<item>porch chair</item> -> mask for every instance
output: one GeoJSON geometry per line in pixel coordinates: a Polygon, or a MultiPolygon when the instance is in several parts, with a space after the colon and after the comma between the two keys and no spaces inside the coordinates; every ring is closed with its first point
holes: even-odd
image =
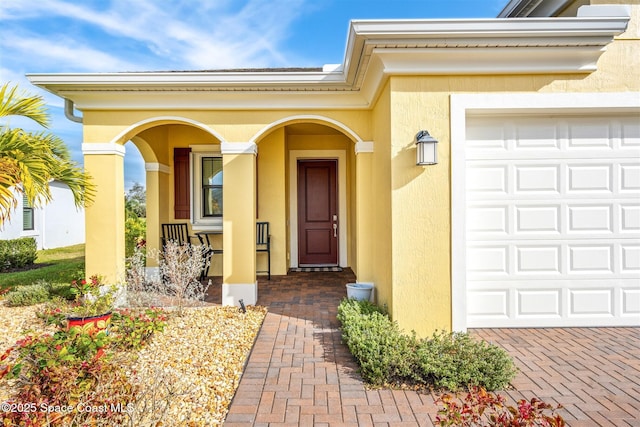
{"type": "Polygon", "coordinates": [[[162,243],[163,247],[169,240],[175,241],[180,244],[184,244],[187,243],[192,244],[192,239],[195,239],[195,236],[189,235],[188,224],[186,223],[167,223],[162,225],[162,243]]]}
{"type": "Polygon", "coordinates": [[[223,249],[221,248],[214,249],[213,245],[210,238],[210,234],[221,234],[221,232],[200,232],[195,234],[200,241],[200,243],[208,248],[208,251],[206,255],[209,262],[205,265],[204,276],[207,277],[209,270],[211,262],[210,262],[213,255],[218,254],[223,254],[223,249]]]}
{"type": "Polygon", "coordinates": [[[269,222],[257,222],[256,225],[257,236],[256,237],[256,253],[267,253],[267,270],[256,271],[256,273],[268,273],[268,280],[272,279],[271,278],[270,267],[270,239],[269,222]]]}
{"type": "MultiPolygon", "coordinates": [[[[168,241],[174,241],[182,245],[186,243],[193,244],[192,240],[196,239],[200,244],[204,244],[199,236],[190,236],[187,223],[166,223],[162,225],[162,246],[164,247],[168,241]]],[[[202,280],[207,276],[210,262],[213,251],[210,246],[205,254],[205,267],[201,273],[200,280],[202,280]]]]}

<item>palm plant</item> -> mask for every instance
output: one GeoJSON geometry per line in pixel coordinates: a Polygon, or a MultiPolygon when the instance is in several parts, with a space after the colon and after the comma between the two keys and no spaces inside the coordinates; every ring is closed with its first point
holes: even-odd
{"type": "MultiPolygon", "coordinates": [[[[33,207],[38,207],[50,202],[52,198],[48,182],[54,179],[64,182],[71,190],[76,206],[81,207],[91,202],[95,194],[95,186],[91,181],[91,177],[76,163],[72,161],[68,148],[60,138],[46,131],[31,132],[18,128],[11,128],[3,124],[0,127],[0,225],[9,220],[11,212],[18,206],[18,202],[23,194],[33,207]]],[[[17,116],[28,118],[46,128],[49,124],[49,118],[43,98],[16,91],[18,87],[5,84],[0,88],[0,117],[17,116]]]]}

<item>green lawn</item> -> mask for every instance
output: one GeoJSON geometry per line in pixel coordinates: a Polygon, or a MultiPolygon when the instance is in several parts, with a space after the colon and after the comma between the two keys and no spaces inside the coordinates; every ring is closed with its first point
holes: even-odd
{"type": "Polygon", "coordinates": [[[31,284],[41,279],[51,283],[68,283],[75,278],[78,278],[78,272],[84,270],[84,266],[85,244],[54,249],[38,251],[35,268],[23,271],[0,273],[0,289],[31,284]]]}

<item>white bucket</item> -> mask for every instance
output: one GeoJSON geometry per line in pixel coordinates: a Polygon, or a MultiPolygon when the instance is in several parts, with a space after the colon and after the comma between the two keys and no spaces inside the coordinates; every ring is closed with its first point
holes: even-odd
{"type": "Polygon", "coordinates": [[[355,299],[357,300],[370,301],[372,300],[373,283],[349,283],[346,285],[347,291],[347,297],[355,299]]]}

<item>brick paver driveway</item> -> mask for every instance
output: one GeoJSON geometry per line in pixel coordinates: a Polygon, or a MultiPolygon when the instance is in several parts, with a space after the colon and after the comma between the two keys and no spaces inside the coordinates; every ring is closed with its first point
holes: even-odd
{"type": "MultiPolygon", "coordinates": [[[[338,302],[347,294],[344,285],[354,279],[351,272],[337,273],[299,273],[259,281],[259,304],[269,307],[269,311],[250,357],[225,423],[228,427],[239,426],[431,426],[437,411],[434,395],[400,390],[367,390],[357,372],[357,367],[347,349],[341,342],[336,313],[338,302]]],[[[561,413],[569,426],[640,426],[640,328],[573,328],[569,329],[482,329],[471,331],[476,335],[504,347],[515,359],[521,371],[513,384],[515,390],[504,392],[511,399],[538,397],[550,403],[561,403],[564,407],[561,413]]]]}

